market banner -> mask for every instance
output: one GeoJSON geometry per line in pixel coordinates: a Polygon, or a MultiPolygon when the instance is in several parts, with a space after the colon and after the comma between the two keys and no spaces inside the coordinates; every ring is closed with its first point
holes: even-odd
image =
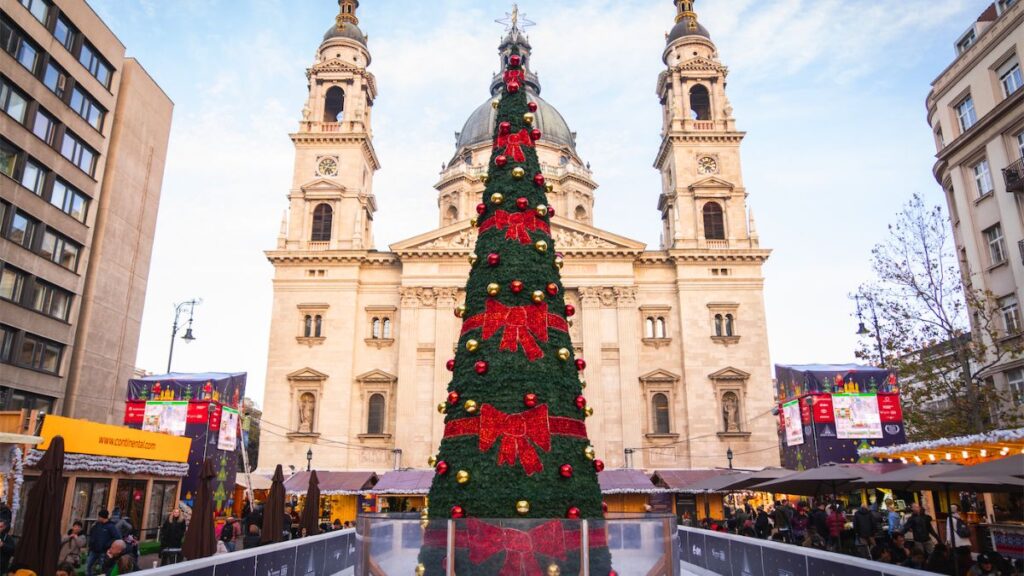
{"type": "Polygon", "coordinates": [[[880,420],[883,423],[902,423],[903,420],[899,394],[878,394],[878,404],[880,420]]]}
{"type": "Polygon", "coordinates": [[[733,562],[739,571],[733,571],[732,574],[740,574],[744,576],[765,576],[762,566],[762,548],[751,542],[744,542],[733,540],[730,543],[730,552],[733,562]]]}
{"type": "Polygon", "coordinates": [[[176,436],[184,436],[189,406],[188,402],[178,401],[169,402],[159,401],[150,401],[145,403],[144,417],[141,430],[170,434],[176,436]]]}
{"type": "Polygon", "coordinates": [[[113,457],[133,458],[174,462],[186,462],[192,442],[188,439],[161,433],[151,432],[52,415],[47,415],[43,422],[41,434],[43,441],[36,447],[41,450],[46,450],[54,437],[59,435],[64,438],[66,452],[73,453],[113,457]]]}
{"type": "Polygon", "coordinates": [[[816,394],[812,396],[814,400],[813,419],[813,423],[830,423],[834,422],[834,411],[832,395],[828,394],[816,394]]]}
{"type": "Polygon", "coordinates": [[[218,449],[231,451],[235,450],[237,443],[237,434],[239,422],[239,415],[238,411],[226,406],[222,407],[218,440],[218,449]]]}
{"type": "Polygon", "coordinates": [[[797,446],[804,442],[801,408],[802,402],[799,400],[794,400],[783,404],[783,409],[785,433],[786,446],[797,446]]]}
{"type": "Polygon", "coordinates": [[[705,554],[706,568],[711,571],[717,574],[731,574],[730,540],[714,536],[712,532],[704,536],[706,545],[705,554]]]}
{"type": "Polygon", "coordinates": [[[879,413],[878,398],[876,394],[833,394],[832,399],[837,437],[841,439],[877,438],[883,438],[882,428],[879,413]]]}

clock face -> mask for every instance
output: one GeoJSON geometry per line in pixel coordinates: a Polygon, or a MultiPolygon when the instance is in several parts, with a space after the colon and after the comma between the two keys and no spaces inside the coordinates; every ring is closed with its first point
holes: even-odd
{"type": "Polygon", "coordinates": [[[324,176],[333,177],[338,175],[338,167],[336,159],[331,157],[325,157],[320,159],[317,166],[318,175],[324,176]]]}
{"type": "Polygon", "coordinates": [[[716,173],[718,169],[717,162],[713,157],[705,156],[698,159],[698,171],[703,174],[712,174],[716,173]]]}

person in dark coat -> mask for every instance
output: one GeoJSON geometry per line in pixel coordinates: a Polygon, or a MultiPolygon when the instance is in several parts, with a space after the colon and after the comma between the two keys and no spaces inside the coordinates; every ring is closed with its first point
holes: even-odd
{"type": "Polygon", "coordinates": [[[772,515],[774,522],[774,526],[778,533],[779,540],[783,542],[791,542],[791,529],[790,514],[787,509],[788,507],[784,500],[777,503],[772,515]]]}
{"type": "Polygon", "coordinates": [[[162,551],[161,554],[161,565],[172,563],[172,559],[177,562],[186,528],[186,524],[182,518],[182,514],[180,508],[175,507],[171,512],[161,527],[159,539],[162,551]]]}
{"type": "Polygon", "coordinates": [[[929,555],[934,548],[933,537],[936,542],[941,541],[932,523],[932,518],[928,515],[924,513],[918,503],[912,504],[912,515],[904,522],[904,531],[912,534],[914,541],[916,545],[921,545],[926,555],[929,555]]]}
{"type": "Polygon", "coordinates": [[[120,539],[120,535],[114,525],[110,520],[110,514],[106,509],[99,510],[97,522],[90,529],[88,541],[88,552],[86,570],[86,576],[93,576],[94,572],[94,565],[99,561],[103,561],[109,548],[113,542],[120,539]]]}
{"type": "Polygon", "coordinates": [[[259,526],[255,524],[250,524],[248,527],[248,532],[243,539],[243,549],[249,549],[257,547],[260,545],[260,538],[261,536],[259,526]]]}
{"type": "Polygon", "coordinates": [[[815,508],[810,514],[809,526],[815,529],[818,534],[823,538],[827,537],[829,533],[828,524],[828,514],[826,511],[824,501],[818,501],[815,508]]]}
{"type": "Polygon", "coordinates": [[[754,526],[755,532],[758,538],[766,539],[771,535],[771,525],[768,516],[763,507],[758,507],[758,510],[754,526]]]}
{"type": "Polygon", "coordinates": [[[7,574],[15,551],[15,538],[11,533],[9,522],[0,517],[0,574],[7,574]]]}
{"type": "Polygon", "coordinates": [[[875,522],[873,515],[866,505],[862,503],[861,507],[855,512],[852,523],[856,539],[856,543],[858,550],[863,549],[865,556],[870,557],[870,553],[874,546],[875,522]]]}

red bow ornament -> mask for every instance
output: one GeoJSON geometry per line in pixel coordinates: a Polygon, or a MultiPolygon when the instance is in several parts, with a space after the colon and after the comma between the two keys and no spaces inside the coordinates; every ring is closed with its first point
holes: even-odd
{"type": "Polygon", "coordinates": [[[497,576],[542,576],[546,573],[542,568],[537,554],[560,560],[566,559],[567,543],[560,521],[553,520],[535,527],[527,532],[511,528],[503,528],[478,520],[472,519],[468,522],[470,562],[477,566],[502,551],[506,552],[505,560],[497,576]]]}
{"type": "Polygon", "coordinates": [[[500,350],[515,352],[521,344],[528,361],[534,361],[545,356],[537,341],[545,342],[549,340],[548,329],[554,329],[563,332],[568,332],[568,324],[564,318],[548,312],[548,306],[546,302],[532,304],[525,306],[507,306],[496,300],[491,299],[486,302],[484,313],[476,315],[465,320],[462,329],[463,334],[473,329],[482,327],[482,336],[487,341],[500,330],[504,330],[500,344],[500,350]]]}
{"type": "Polygon", "coordinates": [[[520,163],[525,162],[526,158],[522,148],[523,146],[532,147],[534,146],[533,140],[530,136],[528,131],[524,128],[519,133],[512,133],[505,135],[499,135],[496,140],[494,147],[496,148],[505,147],[504,155],[512,157],[515,161],[520,163]]]}
{"type": "Polygon", "coordinates": [[[546,452],[551,450],[551,432],[547,406],[543,405],[519,414],[506,414],[488,404],[481,406],[479,429],[479,450],[484,453],[500,440],[498,465],[514,466],[517,461],[521,462],[525,473],[529,476],[544,469],[534,444],[546,452]]]}
{"type": "Polygon", "coordinates": [[[533,243],[528,232],[535,230],[541,230],[550,235],[550,228],[547,222],[537,216],[535,212],[529,211],[510,213],[503,210],[497,210],[492,217],[486,220],[479,225],[480,232],[493,228],[506,230],[506,239],[514,239],[525,245],[533,243]]]}

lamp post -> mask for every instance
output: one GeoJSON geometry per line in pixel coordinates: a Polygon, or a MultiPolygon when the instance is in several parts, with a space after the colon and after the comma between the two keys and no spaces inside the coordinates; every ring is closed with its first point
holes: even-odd
{"type": "Polygon", "coordinates": [[[879,355],[879,368],[886,368],[882,342],[878,324],[876,308],[873,301],[869,301],[872,317],[872,331],[867,329],[863,320],[862,310],[859,300],[859,296],[855,296],[857,308],[858,328],[856,335],[861,336],[866,336],[873,331],[879,355]]]}
{"type": "Polygon", "coordinates": [[[310,447],[307,451],[306,455],[307,465],[307,472],[311,471],[311,462],[313,457],[313,453],[311,448],[310,447]]]}
{"type": "Polygon", "coordinates": [[[728,461],[728,466],[730,470],[733,469],[733,462],[734,454],[730,447],[729,446],[726,453],[726,457],[728,461]]]}
{"type": "Polygon", "coordinates": [[[186,328],[185,333],[182,337],[186,344],[195,340],[192,330],[192,325],[194,317],[194,310],[195,306],[201,303],[202,299],[194,299],[180,303],[175,306],[175,313],[170,344],[167,373],[171,373],[171,368],[172,364],[175,340],[178,332],[182,327],[186,328]],[[180,316],[188,309],[188,319],[184,326],[179,325],[180,316]]]}

